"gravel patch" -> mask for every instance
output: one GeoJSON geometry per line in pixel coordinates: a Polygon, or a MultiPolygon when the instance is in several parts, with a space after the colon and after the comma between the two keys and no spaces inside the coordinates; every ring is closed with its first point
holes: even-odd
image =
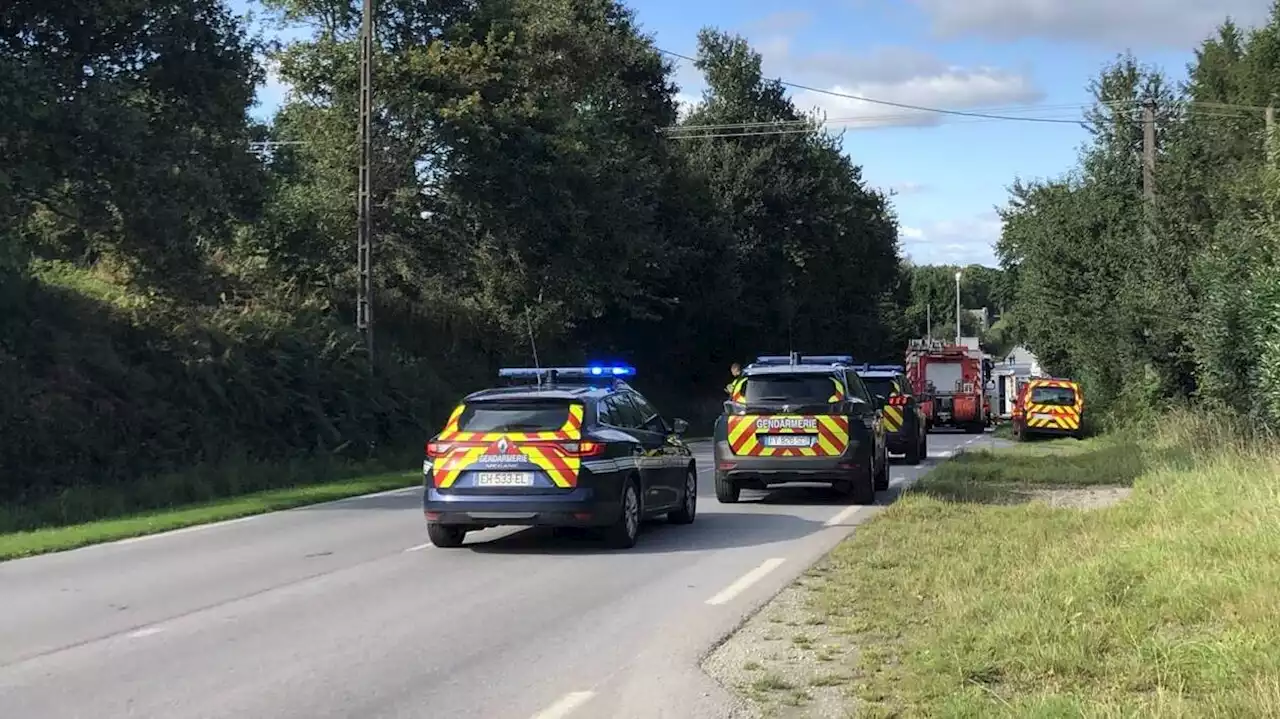
{"type": "Polygon", "coordinates": [[[729,689],[746,698],[751,706],[750,716],[762,719],[844,719],[852,716],[853,699],[850,694],[856,653],[850,639],[809,608],[809,596],[825,571],[820,566],[807,571],[804,577],[782,591],[737,632],[707,657],[703,664],[704,671],[729,689]]]}
{"type": "Polygon", "coordinates": [[[1114,506],[1129,497],[1133,488],[1125,487],[1093,487],[1089,488],[1018,490],[1014,492],[1026,501],[1042,501],[1054,507],[1093,510],[1114,506]]]}

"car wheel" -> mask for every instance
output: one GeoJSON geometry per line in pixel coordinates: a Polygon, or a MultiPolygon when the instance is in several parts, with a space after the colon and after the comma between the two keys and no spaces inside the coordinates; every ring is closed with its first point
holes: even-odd
{"type": "Polygon", "coordinates": [[[637,542],[641,518],[641,509],[637,485],[634,480],[628,480],[623,488],[620,501],[621,507],[618,519],[615,523],[604,530],[604,537],[607,544],[613,548],[628,549],[635,546],[637,542]]]}
{"type": "Polygon", "coordinates": [[[668,521],[675,524],[690,524],[695,520],[697,503],[697,474],[695,468],[689,468],[686,475],[682,508],[668,513],[668,521]]]}
{"type": "Polygon", "coordinates": [[[876,480],[874,466],[869,466],[858,475],[838,485],[837,489],[855,505],[871,505],[875,503],[876,480]]]}
{"type": "Polygon", "coordinates": [[[719,502],[729,504],[738,502],[740,497],[740,487],[727,477],[717,476],[715,482],[716,495],[719,502]]]}
{"type": "Polygon", "coordinates": [[[441,548],[454,548],[462,546],[468,530],[464,527],[437,524],[429,522],[427,526],[428,537],[434,546],[441,548]]]}
{"type": "Polygon", "coordinates": [[[922,433],[921,438],[916,441],[906,452],[906,462],[911,465],[919,465],[925,453],[925,439],[926,435],[922,433]]]}
{"type": "Polygon", "coordinates": [[[890,468],[887,451],[880,465],[880,469],[875,473],[874,486],[874,491],[884,491],[888,489],[890,484],[890,468]]]}

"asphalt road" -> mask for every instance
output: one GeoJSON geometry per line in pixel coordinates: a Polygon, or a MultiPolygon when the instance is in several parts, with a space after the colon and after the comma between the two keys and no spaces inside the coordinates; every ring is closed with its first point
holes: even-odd
{"type": "MultiPolygon", "coordinates": [[[[411,718],[556,719],[563,717],[718,719],[731,715],[732,698],[698,670],[699,658],[755,609],[879,509],[842,505],[820,490],[799,489],[745,494],[738,505],[717,504],[712,487],[710,445],[696,444],[700,474],[699,516],[692,526],[648,525],[634,550],[608,551],[589,539],[553,536],[543,531],[502,528],[471,534],[464,548],[443,551],[427,544],[417,488],[0,564],[0,717],[30,719],[205,718],[411,718]]],[[[919,467],[893,466],[891,489],[879,496],[883,506],[908,482],[962,445],[994,441],[985,437],[937,434],[930,438],[930,461],[919,467]]]]}

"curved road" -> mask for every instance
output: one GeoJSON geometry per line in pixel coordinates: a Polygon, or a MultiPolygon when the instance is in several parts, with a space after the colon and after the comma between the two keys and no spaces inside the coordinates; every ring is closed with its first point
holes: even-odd
{"type": "MultiPolygon", "coordinates": [[[[33,719],[204,718],[396,718],[557,719],[567,717],[715,719],[731,716],[734,699],[698,670],[699,658],[755,609],[879,509],[838,504],[819,490],[797,489],[745,495],[738,505],[718,505],[711,487],[710,443],[695,443],[700,475],[699,517],[689,526],[650,525],[632,551],[609,552],[588,539],[554,536],[540,530],[496,529],[474,533],[462,549],[442,550],[426,544],[418,487],[0,564],[0,716],[33,719]]],[[[931,435],[931,460],[920,467],[893,466],[891,489],[878,498],[883,505],[928,467],[963,444],[993,441],[987,436],[931,435]]]]}

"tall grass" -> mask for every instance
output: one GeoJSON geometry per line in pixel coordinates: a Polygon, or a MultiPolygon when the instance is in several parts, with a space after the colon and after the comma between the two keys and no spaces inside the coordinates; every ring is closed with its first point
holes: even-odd
{"type": "Polygon", "coordinates": [[[859,716],[1035,717],[1040,716],[1275,716],[1280,710],[1280,548],[1280,449],[1264,434],[1242,422],[1178,412],[1119,433],[1081,442],[1053,442],[976,455],[947,465],[837,549],[812,596],[813,612],[839,625],[855,649],[847,660],[859,716]],[[1021,487],[1094,487],[1132,484],[1132,496],[1113,507],[1088,511],[1058,508],[1037,502],[1011,504],[1008,493],[1021,487]]]}

